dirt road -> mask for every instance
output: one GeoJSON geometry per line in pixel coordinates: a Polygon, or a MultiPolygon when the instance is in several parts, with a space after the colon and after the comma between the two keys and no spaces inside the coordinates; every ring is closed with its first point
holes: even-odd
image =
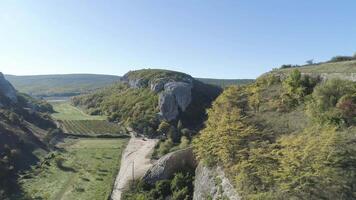
{"type": "Polygon", "coordinates": [[[111,198],[113,200],[121,200],[121,195],[123,191],[129,182],[132,179],[133,175],[135,179],[142,177],[147,170],[152,166],[150,159],[150,155],[152,152],[154,147],[158,141],[157,139],[144,139],[140,137],[135,137],[134,134],[131,134],[131,138],[122,156],[120,170],[116,178],[114,187],[111,198]]]}

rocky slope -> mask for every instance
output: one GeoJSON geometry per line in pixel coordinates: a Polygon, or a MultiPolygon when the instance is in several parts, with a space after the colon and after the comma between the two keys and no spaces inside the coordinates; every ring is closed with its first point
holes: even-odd
{"type": "Polygon", "coordinates": [[[236,200],[240,200],[241,198],[234,188],[230,181],[226,176],[224,172],[221,167],[217,167],[211,168],[204,166],[201,162],[196,169],[195,174],[194,189],[194,193],[193,200],[211,199],[214,200],[223,199],[236,200]]]}
{"type": "Polygon", "coordinates": [[[5,190],[16,189],[15,175],[17,171],[28,167],[38,161],[41,154],[44,155],[49,148],[49,144],[54,134],[48,134],[56,127],[49,117],[45,112],[45,103],[34,100],[25,95],[19,94],[17,92],[14,88],[4,77],[0,72],[0,172],[0,199],[4,199],[3,195],[5,190]],[[38,109],[44,112],[38,112],[38,109]],[[41,103],[41,105],[36,103],[41,103]]]}
{"type": "Polygon", "coordinates": [[[5,79],[4,75],[0,72],[0,94],[7,98],[12,102],[10,103],[17,103],[17,96],[16,91],[12,85],[5,79]]]}

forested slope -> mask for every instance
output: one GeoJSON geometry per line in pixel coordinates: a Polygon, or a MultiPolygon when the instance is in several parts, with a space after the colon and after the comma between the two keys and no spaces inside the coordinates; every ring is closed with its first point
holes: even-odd
{"type": "Polygon", "coordinates": [[[208,110],[208,119],[205,127],[194,141],[195,152],[199,160],[209,166],[222,166],[243,199],[355,199],[356,170],[355,165],[356,143],[356,83],[350,81],[337,79],[329,79],[322,81],[319,77],[302,76],[299,70],[294,69],[284,77],[272,74],[264,75],[254,83],[246,86],[231,86],[222,93],[213,104],[212,108],[208,110]]]}

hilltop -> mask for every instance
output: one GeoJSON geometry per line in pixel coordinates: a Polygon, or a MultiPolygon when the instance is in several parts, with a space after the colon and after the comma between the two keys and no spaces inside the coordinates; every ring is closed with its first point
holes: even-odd
{"type": "Polygon", "coordinates": [[[293,69],[297,69],[303,74],[305,74],[313,76],[320,76],[321,78],[325,78],[329,79],[336,78],[344,79],[354,81],[356,81],[356,60],[352,59],[353,60],[339,61],[331,61],[314,64],[308,65],[278,69],[273,70],[267,74],[271,73],[274,74],[281,75],[290,73],[293,69]]]}
{"type": "Polygon", "coordinates": [[[88,113],[95,114],[104,114],[108,116],[111,121],[118,121],[127,125],[147,135],[155,135],[157,128],[161,122],[168,122],[176,127],[179,120],[185,127],[195,128],[201,125],[205,117],[205,110],[222,90],[219,87],[203,83],[184,73],[166,70],[150,69],[146,69],[129,72],[123,76],[120,82],[116,83],[109,87],[102,89],[90,94],[76,97],[72,100],[74,105],[84,108],[88,113]]]}

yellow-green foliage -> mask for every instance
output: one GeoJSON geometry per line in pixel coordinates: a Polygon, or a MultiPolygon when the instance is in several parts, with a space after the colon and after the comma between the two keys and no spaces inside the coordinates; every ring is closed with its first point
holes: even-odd
{"type": "MultiPolygon", "coordinates": [[[[258,117],[266,114],[262,112],[273,112],[266,109],[256,112],[255,106],[246,107],[246,105],[257,105],[250,101],[255,101],[256,94],[259,93],[261,106],[267,107],[273,99],[266,98],[266,90],[270,92],[267,82],[263,80],[257,80],[254,84],[244,87],[229,87],[219,96],[208,111],[208,119],[205,127],[193,142],[195,152],[198,158],[209,165],[221,165],[234,182],[237,189],[244,199],[356,199],[353,188],[356,184],[356,145],[356,129],[352,123],[346,123],[349,127],[345,128],[316,120],[304,127],[284,133],[272,131],[272,124],[266,123],[258,117]]],[[[309,95],[312,91],[316,82],[312,79],[301,77],[299,71],[295,71],[281,84],[275,81],[270,87],[284,87],[277,96],[287,93],[298,104],[298,110],[292,112],[304,112],[300,107],[307,107],[308,113],[313,113],[312,117],[329,118],[330,111],[337,110],[338,115],[330,115],[334,117],[344,117],[348,119],[355,119],[356,113],[345,108],[355,108],[354,83],[343,81],[329,80],[317,87],[312,95],[309,95]]],[[[288,113],[280,113],[279,115],[288,115],[288,113]]],[[[307,118],[306,114],[302,115],[307,118]]]]}
{"type": "Polygon", "coordinates": [[[154,94],[149,88],[136,89],[130,88],[127,86],[119,83],[110,87],[92,94],[77,97],[72,99],[74,105],[83,107],[92,114],[103,114],[109,116],[109,120],[121,122],[145,134],[152,134],[157,128],[158,124],[156,114],[157,112],[158,96],[154,94]]]}
{"type": "Polygon", "coordinates": [[[281,149],[278,153],[280,166],[278,171],[275,171],[278,182],[278,187],[281,191],[299,199],[353,199],[356,197],[352,188],[356,183],[355,165],[356,161],[356,146],[354,145],[356,141],[356,134],[355,129],[348,129],[344,131],[340,131],[331,126],[319,126],[317,125],[306,129],[301,133],[282,137],[279,142],[281,149]]]}

